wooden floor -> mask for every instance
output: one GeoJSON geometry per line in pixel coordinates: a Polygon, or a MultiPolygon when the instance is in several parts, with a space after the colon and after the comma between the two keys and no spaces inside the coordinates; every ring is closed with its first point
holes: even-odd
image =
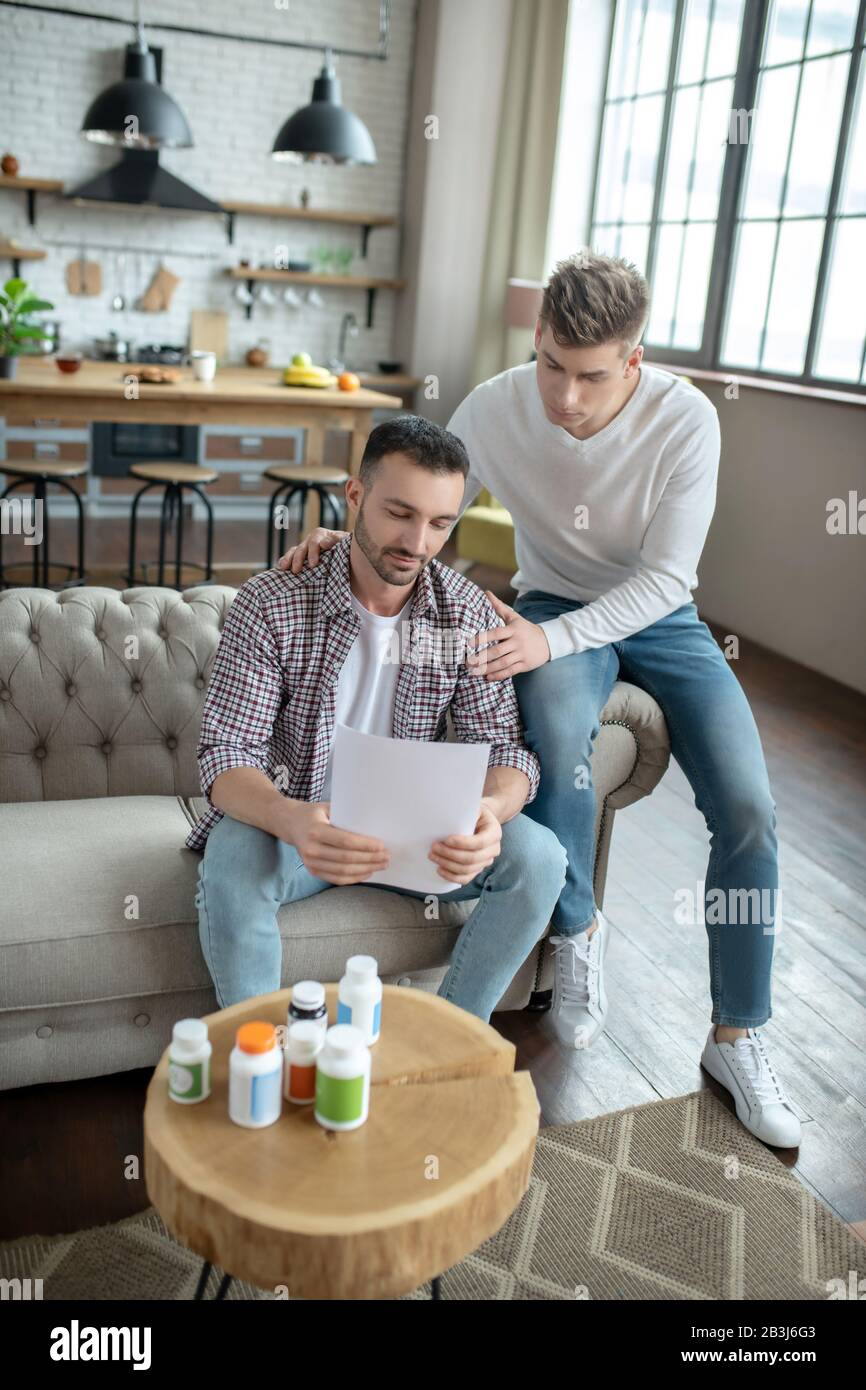
{"type": "MultiPolygon", "coordinates": [[[[778,812],[783,926],[775,941],[773,1016],[763,1030],[775,1066],[804,1124],[800,1150],[778,1154],[804,1184],[866,1240],[866,819],[866,697],[742,640],[736,672],[747,692],[761,732],[778,812]]],[[[673,909],[676,889],[695,888],[707,869],[708,834],[683,773],[673,764],[654,794],[616,817],[604,905],[615,930],[607,960],[610,1011],[606,1032],[587,1053],[566,1053],[553,1038],[547,1014],[494,1014],[493,1024],[517,1045],[518,1067],[530,1069],[541,1104],[543,1125],[560,1124],[709,1086],[733,1109],[729,1094],[700,1071],[699,1058],[711,1022],[705,927],[676,925],[673,909]]],[[[148,1205],[143,1179],[128,1176],[131,1155],[142,1163],[142,1108],[149,1070],[0,1094],[0,1238],[71,1231],[132,1215],[148,1205]]],[[[228,567],[221,575],[229,584],[260,567],[259,528],[243,522],[218,526],[217,558],[228,567]]],[[[123,558],[122,527],[102,520],[91,524],[87,543],[106,583],[123,558]]],[[[510,599],[506,576],[478,568],[471,578],[510,599]]]]}

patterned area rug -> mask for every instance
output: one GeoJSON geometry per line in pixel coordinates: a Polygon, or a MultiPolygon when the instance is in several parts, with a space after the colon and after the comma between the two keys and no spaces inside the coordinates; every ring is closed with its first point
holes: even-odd
{"type": "MultiPolygon", "coordinates": [[[[504,1228],[441,1278],[441,1298],[474,1300],[827,1300],[831,1281],[866,1277],[866,1247],[781,1164],[771,1151],[751,1136],[709,1090],[540,1131],[530,1187],[504,1228]]],[[[154,1208],[118,1223],[60,1237],[30,1237],[0,1245],[0,1278],[42,1279],[44,1300],[192,1299],[203,1264],[169,1235],[154,1208]]],[[[233,1280],[228,1299],[274,1299],[274,1293],[233,1280]]],[[[214,1298],[222,1272],[214,1269],[204,1297],[214,1298]]],[[[404,1296],[417,1300],[431,1297],[430,1283],[404,1296]]]]}

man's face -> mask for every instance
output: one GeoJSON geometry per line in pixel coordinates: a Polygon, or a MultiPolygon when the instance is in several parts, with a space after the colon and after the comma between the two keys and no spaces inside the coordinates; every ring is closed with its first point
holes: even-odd
{"type": "Polygon", "coordinates": [[[371,481],[366,486],[356,477],[346,485],[350,505],[359,509],[353,534],[365,557],[382,580],[396,586],[411,586],[425,565],[441,550],[457,517],[465,488],[465,480],[461,472],[433,473],[399,452],[382,457],[371,481]]]}
{"type": "Polygon", "coordinates": [[[644,349],[640,345],[625,359],[621,345],[613,342],[591,347],[563,347],[554,339],[550,326],[539,321],[535,330],[536,372],[538,388],[547,418],[579,438],[589,437],[594,431],[593,422],[600,428],[617,408],[630,382],[637,374],[644,349]]]}

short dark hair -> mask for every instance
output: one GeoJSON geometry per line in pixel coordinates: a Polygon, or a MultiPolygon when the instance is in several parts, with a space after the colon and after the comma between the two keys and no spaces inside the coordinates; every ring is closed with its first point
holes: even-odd
{"type": "Polygon", "coordinates": [[[365,485],[372,481],[381,458],[389,453],[402,453],[419,465],[435,473],[460,472],[465,478],[469,472],[469,460],[464,444],[455,434],[420,416],[405,413],[375,426],[367,439],[359,471],[359,478],[365,485]]]}

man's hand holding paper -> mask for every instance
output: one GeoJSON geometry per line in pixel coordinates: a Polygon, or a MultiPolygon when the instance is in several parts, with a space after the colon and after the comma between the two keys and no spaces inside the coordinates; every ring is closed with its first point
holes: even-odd
{"type": "Polygon", "coordinates": [[[391,854],[388,868],[371,871],[362,881],[423,892],[442,893],[471,881],[485,864],[496,857],[502,829],[488,804],[482,804],[490,748],[487,743],[461,743],[385,738],[338,724],[335,731],[331,801],[331,825],[382,841],[391,854]]]}

